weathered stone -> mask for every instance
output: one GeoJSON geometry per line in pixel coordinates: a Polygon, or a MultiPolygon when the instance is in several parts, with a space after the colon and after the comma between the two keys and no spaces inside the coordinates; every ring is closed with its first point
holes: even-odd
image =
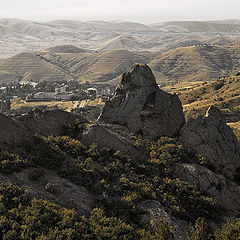
{"type": "Polygon", "coordinates": [[[127,127],[133,133],[142,135],[147,138],[155,139],[161,136],[173,136],[178,135],[180,129],[185,121],[180,100],[177,95],[172,95],[159,89],[154,76],[150,68],[146,65],[135,64],[131,69],[130,72],[123,74],[119,85],[116,90],[116,94],[111,100],[107,101],[99,118],[100,122],[122,125],[127,127]]]}
{"type": "Polygon", "coordinates": [[[10,183],[15,185],[19,185],[27,194],[30,198],[43,199],[48,201],[53,202],[63,207],[70,209],[74,209],[81,215],[85,215],[89,214],[91,210],[95,207],[94,200],[94,196],[87,191],[84,187],[77,185],[66,179],[59,176],[54,172],[46,169],[34,168],[29,168],[21,171],[10,174],[6,174],[0,173],[0,182],[10,183]],[[41,177],[35,181],[31,180],[29,176],[33,170],[40,170],[44,172],[41,177]],[[45,190],[46,184],[51,184],[54,188],[54,192],[50,192],[45,190]]]}
{"type": "Polygon", "coordinates": [[[137,209],[141,214],[137,217],[139,217],[139,224],[145,226],[149,226],[153,227],[161,220],[168,223],[170,227],[170,231],[174,234],[174,239],[179,240],[185,240],[186,238],[186,233],[189,229],[189,225],[186,221],[177,219],[171,215],[171,211],[168,209],[162,206],[160,202],[152,200],[142,201],[137,207],[137,209]]]}
{"type": "Polygon", "coordinates": [[[74,123],[77,119],[82,123],[86,122],[86,121],[83,117],[77,116],[73,114],[59,109],[55,110],[42,110],[36,109],[19,118],[18,117],[18,121],[22,123],[28,129],[35,134],[36,133],[45,136],[51,135],[58,136],[62,134],[63,128],[64,127],[68,124],[70,124],[74,123]]]}
{"type": "Polygon", "coordinates": [[[205,117],[191,120],[182,127],[184,128],[181,129],[179,141],[187,148],[193,149],[204,156],[216,169],[220,173],[232,179],[233,179],[235,174],[237,170],[240,166],[240,146],[236,136],[231,129],[226,123],[218,108],[213,106],[209,108],[205,117]]]}
{"type": "Polygon", "coordinates": [[[20,123],[16,120],[12,118],[6,116],[2,114],[0,114],[0,130],[1,128],[0,135],[0,150],[4,151],[10,148],[16,146],[14,145],[19,145],[24,141],[30,140],[33,136],[33,135],[28,129],[24,127],[24,125],[20,123]]]}
{"type": "Polygon", "coordinates": [[[214,199],[221,208],[223,208],[228,215],[228,217],[235,217],[239,216],[240,212],[240,186],[233,182],[227,179],[223,176],[215,173],[205,167],[198,164],[191,164],[181,163],[183,164],[178,163],[175,167],[175,173],[178,178],[184,181],[186,181],[193,185],[194,185],[214,199]]]}
{"type": "Polygon", "coordinates": [[[131,139],[131,134],[127,128],[126,127],[113,124],[103,124],[99,123],[93,125],[86,129],[85,129],[84,133],[80,136],[79,135],[79,139],[83,144],[88,145],[92,145],[90,144],[95,143],[100,147],[106,147],[110,149],[114,149],[120,151],[121,154],[130,156],[134,159],[141,158],[146,158],[148,157],[147,152],[145,155],[143,151],[139,151],[135,145],[135,141],[132,137],[131,139]]]}

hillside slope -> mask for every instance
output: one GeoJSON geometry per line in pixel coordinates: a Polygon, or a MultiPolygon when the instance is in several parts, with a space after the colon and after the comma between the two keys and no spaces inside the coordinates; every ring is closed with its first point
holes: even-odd
{"type": "MultiPolygon", "coordinates": [[[[14,144],[9,143],[0,154],[0,210],[1,214],[0,235],[3,239],[16,239],[20,236],[25,239],[77,239],[122,240],[127,239],[152,240],[159,239],[163,240],[210,239],[218,240],[226,239],[239,240],[240,190],[240,146],[235,135],[225,121],[219,109],[212,105],[203,118],[193,119],[186,123],[178,96],[169,94],[159,89],[150,68],[145,65],[136,64],[128,73],[123,73],[116,95],[103,107],[112,111],[115,106],[120,108],[118,119],[129,117],[134,125],[129,125],[119,121],[110,122],[103,118],[104,110],[97,122],[80,122],[75,115],[58,110],[50,111],[35,110],[24,116],[12,118],[1,116],[4,124],[10,122],[14,128],[7,133],[2,131],[5,126],[0,124],[0,134],[9,138],[14,137],[16,127],[23,131],[30,131],[32,138],[16,139],[14,144]],[[136,120],[148,125],[155,121],[160,124],[155,124],[150,135],[143,131],[136,131],[134,123],[136,120]],[[178,132],[173,138],[168,137],[174,129],[178,132]],[[182,114],[182,123],[174,116],[182,114]],[[151,139],[156,131],[158,134],[155,140],[151,139]],[[158,105],[166,107],[163,109],[156,109],[158,105]],[[169,132],[161,132],[165,127],[169,132]],[[172,119],[172,124],[165,126],[172,119]],[[228,218],[232,219],[225,225],[228,218]]],[[[228,84],[223,81],[213,86],[214,90],[218,91],[228,84]]],[[[236,78],[233,83],[238,83],[240,79],[236,78]]]]}
{"type": "Polygon", "coordinates": [[[193,118],[197,118],[199,116],[203,116],[208,108],[213,105],[217,106],[221,111],[225,117],[228,123],[232,128],[240,140],[240,76],[232,76],[224,78],[220,79],[210,82],[199,82],[195,84],[188,83],[190,84],[181,83],[176,85],[170,90],[170,87],[166,88],[171,91],[170,92],[178,94],[179,97],[183,105],[184,112],[187,119],[193,118]]]}
{"type": "Polygon", "coordinates": [[[11,18],[0,18],[0,58],[12,56],[22,52],[37,51],[41,49],[52,47],[59,45],[75,45],[79,47],[94,50],[110,49],[113,50],[120,49],[157,52],[155,51],[164,51],[178,47],[199,44],[204,44],[210,42],[216,44],[221,44],[226,45],[239,43],[240,39],[239,35],[240,29],[240,25],[238,20],[232,21],[217,21],[211,22],[209,21],[167,22],[148,25],[134,22],[114,21],[91,21],[85,22],[77,21],[59,20],[43,23],[11,18]]]}
{"type": "Polygon", "coordinates": [[[152,69],[157,79],[158,83],[174,84],[179,82],[196,81],[203,81],[214,80],[220,77],[225,77],[232,73],[236,73],[240,68],[240,46],[200,46],[182,47],[167,51],[158,53],[140,52],[125,50],[109,50],[97,52],[83,49],[70,45],[63,45],[36,52],[19,54],[9,58],[0,60],[0,82],[14,82],[24,80],[32,80],[36,82],[45,81],[64,81],[77,80],[81,82],[85,81],[110,82],[115,82],[121,73],[127,70],[135,63],[148,63],[152,69]]]}
{"type": "Polygon", "coordinates": [[[188,81],[205,81],[217,79],[219,77],[224,77],[229,75],[230,73],[238,71],[240,68],[240,61],[239,57],[240,53],[240,46],[227,47],[221,46],[192,46],[190,47],[184,47],[175,49],[159,54],[151,60],[149,64],[154,71],[156,75],[156,77],[162,81],[170,82],[174,83],[188,81]]]}
{"type": "Polygon", "coordinates": [[[0,81],[9,83],[14,81],[29,80],[31,79],[36,82],[45,81],[68,81],[72,80],[85,81],[98,81],[103,82],[111,80],[119,76],[122,72],[127,70],[132,65],[137,62],[144,63],[148,63],[148,54],[147,54],[124,50],[116,50],[101,52],[86,51],[73,46],[64,45],[37,52],[29,53],[24,53],[0,61],[0,81]]]}

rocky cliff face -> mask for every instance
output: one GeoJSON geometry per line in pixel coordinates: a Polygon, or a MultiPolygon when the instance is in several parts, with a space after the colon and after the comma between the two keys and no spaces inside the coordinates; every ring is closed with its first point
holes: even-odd
{"type": "Polygon", "coordinates": [[[198,164],[193,164],[180,163],[176,164],[175,173],[178,178],[184,181],[186,181],[193,185],[198,187],[198,188],[206,193],[213,198],[216,202],[225,212],[225,217],[238,217],[240,213],[240,186],[232,181],[227,179],[223,176],[219,174],[213,172],[207,168],[198,164]]]}
{"type": "Polygon", "coordinates": [[[1,127],[0,134],[0,149],[1,151],[5,151],[10,147],[14,146],[21,143],[22,142],[28,140],[33,137],[33,134],[22,124],[14,119],[13,119],[2,114],[0,114],[0,129],[1,127]]]}
{"type": "Polygon", "coordinates": [[[226,123],[218,108],[211,106],[208,110],[205,117],[196,119],[190,121],[184,125],[180,132],[180,136],[179,140],[184,146],[188,148],[193,149],[204,156],[216,170],[217,172],[222,174],[227,177],[234,179],[234,177],[237,173],[240,166],[240,147],[237,138],[230,127],[226,123]]]}
{"type": "Polygon", "coordinates": [[[120,83],[116,90],[116,93],[114,97],[106,103],[99,118],[99,122],[115,124],[126,126],[132,133],[139,134],[147,138],[154,139],[163,136],[173,136],[177,135],[181,127],[185,121],[180,100],[176,95],[172,95],[161,90],[159,88],[156,83],[156,80],[150,68],[146,65],[135,64],[128,73],[124,73],[121,77],[120,83]]]}
{"type": "Polygon", "coordinates": [[[53,135],[58,136],[62,134],[64,127],[68,124],[73,124],[77,119],[80,123],[84,123],[87,121],[82,117],[80,117],[62,110],[42,110],[36,109],[23,116],[13,118],[0,114],[0,150],[5,151],[13,147],[20,145],[25,141],[31,141],[35,134],[46,136],[53,135]]]}
{"type": "Polygon", "coordinates": [[[61,135],[64,126],[65,126],[72,123],[78,119],[80,123],[86,122],[86,121],[82,116],[81,120],[80,117],[65,111],[59,109],[57,110],[43,110],[35,109],[26,115],[19,118],[18,117],[18,121],[22,123],[26,128],[34,134],[37,134],[45,136],[52,135],[56,136],[61,135]]]}

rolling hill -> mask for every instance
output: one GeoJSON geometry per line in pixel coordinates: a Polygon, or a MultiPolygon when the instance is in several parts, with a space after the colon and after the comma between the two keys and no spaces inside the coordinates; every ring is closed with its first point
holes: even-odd
{"type": "Polygon", "coordinates": [[[150,25],[157,28],[167,30],[171,30],[177,32],[230,32],[239,32],[240,30],[240,26],[239,21],[235,20],[231,21],[224,20],[222,21],[170,21],[161,23],[157,23],[150,25]]]}
{"type": "Polygon", "coordinates": [[[179,97],[183,105],[183,109],[185,113],[186,119],[195,118],[199,116],[204,116],[207,109],[212,105],[216,106],[220,109],[228,123],[229,126],[233,129],[240,140],[240,76],[228,76],[230,77],[223,78],[210,82],[184,83],[177,84],[172,87],[167,87],[164,89],[177,94],[179,97]]]}
{"type": "Polygon", "coordinates": [[[240,47],[238,46],[229,47],[221,46],[193,46],[189,47],[184,47],[175,49],[161,53],[156,56],[151,60],[149,64],[151,68],[155,71],[156,77],[162,81],[175,83],[179,82],[190,81],[204,81],[213,80],[220,77],[228,76],[230,73],[238,71],[240,68],[240,61],[239,57],[240,53],[240,47]]]}
{"type": "Polygon", "coordinates": [[[111,50],[122,49],[138,51],[149,51],[153,52],[160,51],[165,51],[173,48],[207,43],[227,45],[232,44],[238,44],[240,40],[239,34],[240,32],[240,25],[238,20],[218,21],[211,22],[207,21],[199,22],[195,21],[181,22],[165,22],[148,25],[134,22],[114,21],[92,21],[88,22],[59,20],[42,23],[18,19],[4,18],[0,18],[0,58],[12,56],[22,52],[30,52],[60,45],[74,45],[84,49],[97,50],[111,50]]]}
{"type": "Polygon", "coordinates": [[[86,51],[73,46],[60,46],[37,52],[29,53],[23,53],[0,61],[0,81],[7,83],[19,81],[23,81],[32,80],[36,82],[45,81],[69,81],[73,80],[84,81],[95,81],[104,82],[113,80],[132,65],[137,62],[147,63],[149,61],[148,54],[142,54],[142,53],[124,50],[116,50],[100,52],[86,51]]]}
{"type": "Polygon", "coordinates": [[[63,45],[35,52],[27,53],[22,53],[12,57],[0,60],[0,81],[6,83],[31,80],[36,82],[43,81],[67,81],[76,80],[82,82],[89,81],[115,83],[118,77],[135,63],[147,63],[152,68],[159,84],[175,84],[179,82],[196,81],[208,81],[234,74],[240,69],[240,46],[197,46],[183,47],[163,52],[157,53],[141,52],[125,50],[116,50],[94,51],[82,49],[71,45],[63,45]]]}

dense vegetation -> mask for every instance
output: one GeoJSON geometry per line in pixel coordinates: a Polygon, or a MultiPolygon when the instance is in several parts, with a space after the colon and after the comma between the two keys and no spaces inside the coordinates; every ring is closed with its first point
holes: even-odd
{"type": "MultiPolygon", "coordinates": [[[[37,166],[55,170],[61,176],[70,180],[76,184],[84,187],[90,192],[96,196],[96,207],[89,216],[79,217],[74,210],[68,210],[46,201],[28,198],[21,189],[15,186],[3,184],[0,185],[0,228],[3,232],[5,239],[163,239],[172,239],[172,235],[167,224],[159,220],[154,232],[151,228],[141,229],[138,223],[138,204],[145,200],[155,200],[160,202],[162,206],[171,210],[173,216],[193,223],[203,216],[206,220],[215,218],[217,213],[217,207],[212,199],[202,193],[195,187],[174,177],[173,166],[175,162],[193,162],[205,165],[204,159],[194,153],[187,150],[170,138],[161,138],[156,142],[145,141],[140,138],[136,138],[136,147],[149,152],[149,159],[132,159],[126,156],[122,156],[120,152],[107,149],[100,149],[93,143],[89,148],[77,140],[66,136],[58,137],[50,136],[46,138],[36,137],[33,143],[26,142],[21,148],[14,148],[14,153],[0,153],[0,171],[8,174],[28,167],[37,166]]],[[[231,227],[226,227],[216,232],[215,235],[233,231],[237,237],[238,231],[237,227],[238,220],[231,222],[231,227]]],[[[36,171],[31,174],[30,179],[37,180],[40,172],[36,171]]],[[[203,239],[201,238],[190,238],[199,230],[193,228],[188,239],[203,239]]],[[[46,186],[46,191],[52,191],[51,186],[46,186]]]]}

